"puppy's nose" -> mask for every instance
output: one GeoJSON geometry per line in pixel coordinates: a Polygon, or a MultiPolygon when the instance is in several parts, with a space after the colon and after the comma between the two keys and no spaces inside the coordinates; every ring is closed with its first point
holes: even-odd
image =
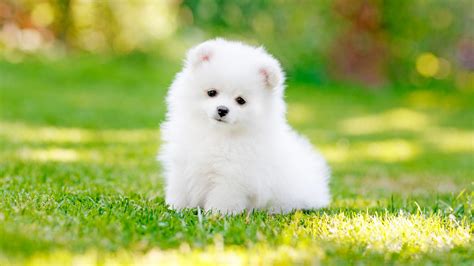
{"type": "Polygon", "coordinates": [[[229,111],[229,109],[227,107],[223,106],[218,106],[217,109],[218,115],[221,117],[223,117],[227,115],[229,111]]]}

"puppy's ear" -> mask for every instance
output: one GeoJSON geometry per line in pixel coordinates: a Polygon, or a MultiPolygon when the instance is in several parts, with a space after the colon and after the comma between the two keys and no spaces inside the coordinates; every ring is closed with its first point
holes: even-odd
{"type": "Polygon", "coordinates": [[[258,73],[263,83],[265,88],[269,89],[273,89],[275,88],[283,82],[284,77],[281,68],[277,62],[273,62],[270,64],[265,64],[258,69],[258,73]]]}
{"type": "Polygon", "coordinates": [[[209,41],[202,43],[190,49],[187,54],[186,64],[192,68],[196,68],[202,65],[211,61],[213,56],[213,47],[212,42],[209,41]]]}

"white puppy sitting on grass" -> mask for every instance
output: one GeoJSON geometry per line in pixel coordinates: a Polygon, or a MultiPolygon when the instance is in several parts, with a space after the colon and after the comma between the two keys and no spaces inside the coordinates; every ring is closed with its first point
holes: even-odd
{"type": "Polygon", "coordinates": [[[296,209],[312,209],[327,206],[330,200],[330,195],[328,186],[329,170],[325,161],[319,153],[315,152],[308,140],[296,133],[288,124],[285,117],[286,106],[283,98],[284,84],[284,75],[279,62],[263,49],[223,39],[215,39],[199,44],[188,52],[183,70],[176,76],[167,96],[168,111],[166,119],[161,128],[163,144],[160,153],[159,158],[163,165],[166,184],[166,203],[176,209],[199,207],[209,210],[233,214],[248,210],[258,209],[267,210],[272,213],[286,213],[296,209]]]}

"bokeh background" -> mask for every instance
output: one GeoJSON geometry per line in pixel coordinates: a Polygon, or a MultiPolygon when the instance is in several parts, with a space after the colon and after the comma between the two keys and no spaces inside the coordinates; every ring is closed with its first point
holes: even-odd
{"type": "Polygon", "coordinates": [[[179,62],[186,48],[208,38],[219,36],[234,38],[256,44],[262,44],[279,57],[291,79],[322,83],[336,81],[350,82],[372,87],[377,87],[396,84],[417,87],[438,84],[449,85],[454,90],[472,90],[474,63],[473,25],[474,21],[473,1],[468,0],[446,1],[442,0],[358,1],[345,0],[327,1],[244,0],[240,1],[210,0],[135,0],[98,0],[1,0],[0,5],[0,54],[5,61],[18,62],[31,55],[39,55],[51,58],[82,52],[97,54],[118,54],[145,53],[149,56],[179,62]]]}

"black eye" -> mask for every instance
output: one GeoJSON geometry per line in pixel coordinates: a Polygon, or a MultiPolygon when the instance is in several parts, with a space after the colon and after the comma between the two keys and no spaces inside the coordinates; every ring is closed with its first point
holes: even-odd
{"type": "Polygon", "coordinates": [[[213,89],[209,90],[208,89],[207,93],[209,97],[215,97],[217,95],[217,91],[213,89]]]}
{"type": "Polygon", "coordinates": [[[244,105],[246,102],[242,97],[238,97],[235,99],[238,104],[240,105],[244,105]]]}

